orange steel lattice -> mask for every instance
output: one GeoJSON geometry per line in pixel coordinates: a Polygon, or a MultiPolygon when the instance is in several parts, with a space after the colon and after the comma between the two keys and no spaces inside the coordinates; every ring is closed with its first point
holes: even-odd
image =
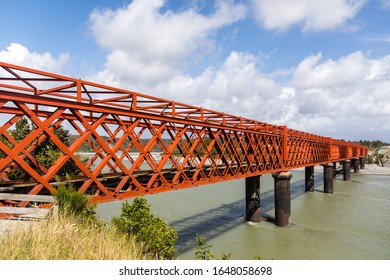
{"type": "MultiPolygon", "coordinates": [[[[19,193],[30,195],[46,195],[55,192],[58,178],[56,174],[69,160],[79,169],[79,175],[72,178],[59,178],[64,181],[72,181],[80,193],[89,193],[95,202],[103,202],[240,178],[289,170],[295,168],[364,157],[367,155],[367,147],[316,135],[258,121],[146,95],[130,91],[0,62],[0,192],[19,193]],[[59,149],[59,156],[51,166],[45,167],[34,156],[34,149],[44,141],[49,141],[59,149]],[[23,139],[14,139],[11,132],[22,117],[27,118],[34,129],[23,139]],[[53,131],[61,126],[78,136],[72,144],[63,143],[53,131]],[[8,174],[16,167],[23,169],[32,177],[26,181],[11,181],[8,174]],[[87,145],[92,152],[87,163],[79,158],[83,146],[87,145]]],[[[5,205],[11,201],[0,200],[0,205],[5,205]]],[[[19,203],[21,207],[27,204],[19,203]]]]}

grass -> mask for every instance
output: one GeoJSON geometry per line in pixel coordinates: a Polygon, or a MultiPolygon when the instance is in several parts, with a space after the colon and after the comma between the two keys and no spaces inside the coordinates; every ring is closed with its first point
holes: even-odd
{"type": "Polygon", "coordinates": [[[53,217],[37,222],[20,222],[23,223],[29,223],[25,226],[19,226],[0,236],[0,260],[95,260],[146,259],[147,257],[143,253],[142,245],[134,241],[134,239],[118,233],[114,227],[107,227],[97,224],[80,222],[80,219],[74,215],[61,215],[57,218],[53,217]]]}

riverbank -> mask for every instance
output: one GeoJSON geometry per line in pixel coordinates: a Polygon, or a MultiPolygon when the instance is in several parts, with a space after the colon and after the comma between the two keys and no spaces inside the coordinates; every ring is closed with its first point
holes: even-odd
{"type": "MultiPolygon", "coordinates": [[[[244,184],[242,180],[231,181],[202,187],[153,195],[147,197],[154,211],[178,230],[180,240],[177,245],[180,254],[179,259],[193,259],[196,233],[201,234],[213,248],[213,252],[218,255],[232,251],[234,259],[247,259],[256,256],[278,259],[390,259],[389,239],[388,235],[390,222],[387,214],[389,210],[389,194],[390,166],[383,167],[372,164],[366,164],[364,169],[360,169],[358,174],[351,173],[351,181],[335,180],[335,193],[331,195],[322,194],[322,166],[317,166],[316,186],[318,191],[311,193],[304,193],[304,170],[293,170],[292,193],[292,227],[287,229],[278,227],[266,222],[258,224],[246,223],[242,216],[245,208],[242,188],[244,184]],[[327,239],[332,236],[330,243],[318,242],[327,239]]],[[[273,195],[273,176],[264,175],[261,179],[262,214],[274,216],[273,195]]],[[[99,205],[99,216],[104,216],[108,222],[114,216],[119,216],[123,200],[99,205]]],[[[28,227],[32,221],[0,220],[0,234],[16,227],[28,227]]]]}
{"type": "Polygon", "coordinates": [[[78,216],[68,215],[59,215],[61,216],[47,218],[39,222],[27,221],[22,222],[6,220],[0,222],[9,227],[0,237],[0,260],[135,260],[148,259],[144,251],[144,247],[134,239],[118,232],[115,227],[104,227],[101,225],[81,220],[78,216]]]}
{"type": "Polygon", "coordinates": [[[22,228],[26,228],[34,223],[38,223],[35,221],[30,221],[16,220],[4,219],[0,219],[0,235],[4,234],[12,230],[22,228]]]}
{"type": "Polygon", "coordinates": [[[390,165],[380,166],[376,164],[366,164],[365,167],[365,169],[361,169],[359,170],[359,174],[366,175],[375,175],[386,176],[390,176],[390,165]]]}

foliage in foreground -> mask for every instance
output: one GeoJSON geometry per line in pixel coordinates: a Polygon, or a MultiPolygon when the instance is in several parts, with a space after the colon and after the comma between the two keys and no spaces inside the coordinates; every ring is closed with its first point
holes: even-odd
{"type": "MultiPolygon", "coordinates": [[[[211,251],[212,245],[209,245],[201,235],[197,234],[196,236],[197,244],[195,248],[196,250],[195,255],[195,259],[198,260],[216,260],[216,258],[215,254],[211,251]]],[[[231,252],[227,254],[222,253],[221,260],[230,260],[232,256],[232,252],[231,252]]],[[[251,259],[253,260],[263,260],[263,258],[259,256],[256,256],[251,259]]]]}
{"type": "Polygon", "coordinates": [[[145,248],[153,258],[162,259],[171,259],[175,258],[174,246],[178,237],[176,230],[169,226],[160,218],[153,215],[149,204],[147,204],[147,200],[143,198],[136,198],[131,205],[126,201],[122,206],[122,212],[119,218],[114,218],[113,223],[118,229],[119,231],[128,235],[129,236],[134,236],[137,242],[140,242],[144,244],[145,248]]]}
{"type": "Polygon", "coordinates": [[[88,196],[80,193],[70,184],[66,185],[59,183],[56,193],[52,193],[58,205],[60,214],[65,213],[80,216],[94,221],[96,214],[96,205],[89,205],[89,200],[88,196]]]}
{"type": "Polygon", "coordinates": [[[54,217],[38,222],[20,222],[15,228],[4,234],[0,235],[0,260],[109,260],[132,259],[143,259],[142,248],[134,239],[118,233],[114,227],[104,228],[96,224],[90,223],[80,223],[80,217],[73,215],[61,215],[56,218],[54,217]]]}
{"type": "Polygon", "coordinates": [[[89,200],[88,196],[78,193],[71,185],[67,186],[59,184],[58,191],[54,194],[59,210],[59,216],[50,216],[45,220],[39,221],[24,222],[20,221],[12,230],[0,236],[0,259],[16,260],[20,259],[27,260],[73,260],[77,259],[96,260],[139,259],[146,259],[142,244],[137,243],[133,237],[119,233],[117,229],[113,226],[108,227],[105,223],[95,218],[95,205],[89,205],[89,200]]]}
{"type": "MultiPolygon", "coordinates": [[[[196,236],[197,242],[195,255],[195,259],[200,260],[214,260],[216,259],[215,255],[211,250],[212,245],[209,245],[201,235],[197,234],[196,236]]],[[[221,259],[222,260],[229,260],[231,257],[232,253],[228,253],[230,254],[222,254],[221,259]]]]}

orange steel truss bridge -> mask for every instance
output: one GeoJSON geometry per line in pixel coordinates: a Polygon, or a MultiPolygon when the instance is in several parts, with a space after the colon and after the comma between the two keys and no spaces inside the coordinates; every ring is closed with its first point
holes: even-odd
{"type": "Polygon", "coordinates": [[[28,197],[53,194],[59,181],[74,183],[79,192],[91,195],[92,200],[98,203],[156,193],[269,173],[274,174],[296,168],[362,158],[367,155],[367,147],[267,123],[117,88],[46,72],[0,62],[0,193],[4,194],[0,200],[0,206],[14,205],[26,206],[27,202],[13,201],[12,194],[22,194],[28,197]],[[35,150],[44,140],[59,151],[50,165],[40,161],[35,150]],[[15,137],[13,132],[20,119],[27,119],[32,129],[22,140],[15,137]],[[77,137],[72,143],[61,141],[54,131],[61,126],[77,137]],[[55,176],[70,162],[78,168],[78,175],[71,177],[55,176]],[[13,180],[10,175],[17,167],[31,176],[25,180],[13,180]],[[84,150],[87,145],[88,160],[81,159],[84,150]]]}

